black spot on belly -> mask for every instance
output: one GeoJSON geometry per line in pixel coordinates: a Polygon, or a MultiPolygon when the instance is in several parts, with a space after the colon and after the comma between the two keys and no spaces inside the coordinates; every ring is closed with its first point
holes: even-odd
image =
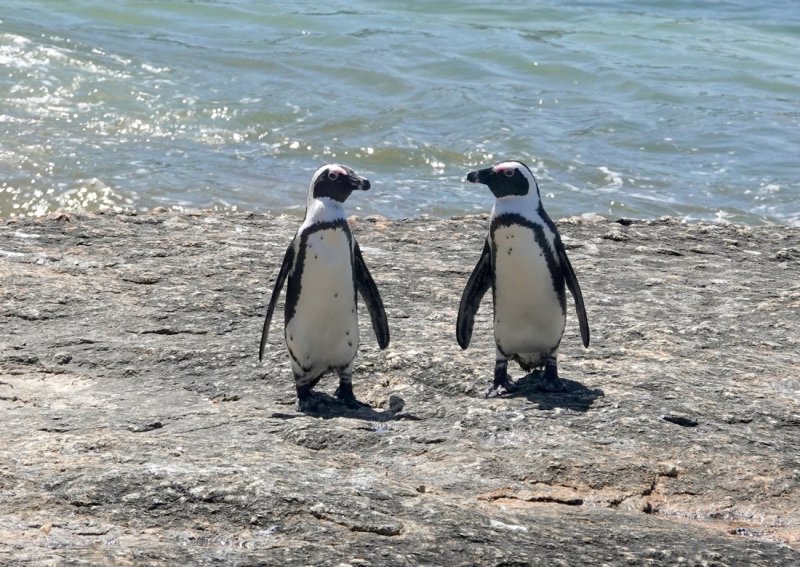
{"type": "Polygon", "coordinates": [[[513,249],[511,248],[509,248],[508,251],[508,255],[511,255],[513,249]]]}
{"type": "Polygon", "coordinates": [[[349,336],[350,335],[350,331],[348,331],[350,330],[346,331],[346,336],[349,336]]]}
{"type": "Polygon", "coordinates": [[[353,345],[352,341],[348,341],[348,346],[352,347],[353,345]]]}
{"type": "Polygon", "coordinates": [[[334,293],[334,298],[338,298],[339,294],[338,293],[334,293]]]}

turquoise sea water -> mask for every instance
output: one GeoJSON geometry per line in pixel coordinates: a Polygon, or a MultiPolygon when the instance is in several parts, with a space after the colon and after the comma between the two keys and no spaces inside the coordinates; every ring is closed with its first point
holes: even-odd
{"type": "Polygon", "coordinates": [[[40,214],[59,209],[183,207],[302,213],[309,176],[324,161],[346,163],[372,180],[373,189],[348,201],[349,212],[397,217],[488,211],[493,200],[485,188],[463,183],[468,170],[510,157],[526,161],[537,175],[547,208],[553,217],[588,213],[645,218],[671,215],[692,219],[717,219],[750,224],[773,222],[800,225],[800,4],[792,0],[759,3],[743,1],[535,2],[399,1],[266,2],[258,0],[181,1],[3,0],[0,10],[0,216],[40,214]]]}

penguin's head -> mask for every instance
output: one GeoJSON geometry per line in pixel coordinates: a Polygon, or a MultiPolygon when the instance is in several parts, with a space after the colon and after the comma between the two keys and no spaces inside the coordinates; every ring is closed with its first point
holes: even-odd
{"type": "Polygon", "coordinates": [[[538,198],[539,192],[537,182],[527,165],[518,161],[507,161],[498,163],[491,167],[470,172],[467,176],[467,181],[474,183],[481,183],[487,185],[497,199],[512,196],[524,196],[530,194],[533,189],[538,198]]]}
{"type": "Polygon", "coordinates": [[[327,164],[322,166],[317,170],[312,178],[309,191],[310,197],[315,199],[325,197],[343,203],[354,190],[367,190],[371,187],[369,180],[359,176],[349,167],[337,164],[327,164]]]}

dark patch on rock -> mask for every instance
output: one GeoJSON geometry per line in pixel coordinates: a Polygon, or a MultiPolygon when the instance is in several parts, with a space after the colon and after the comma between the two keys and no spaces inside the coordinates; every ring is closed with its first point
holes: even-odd
{"type": "Polygon", "coordinates": [[[160,275],[148,273],[137,273],[125,273],[120,276],[123,281],[139,284],[148,285],[152,285],[162,280],[160,275]]]}
{"type": "Polygon", "coordinates": [[[683,427],[687,427],[691,428],[699,425],[699,422],[693,419],[686,416],[676,415],[670,415],[672,414],[660,416],[663,420],[683,427]]]}
{"type": "Polygon", "coordinates": [[[141,424],[133,424],[128,426],[128,430],[132,432],[137,433],[147,432],[163,428],[163,424],[159,421],[149,423],[141,424]]]}

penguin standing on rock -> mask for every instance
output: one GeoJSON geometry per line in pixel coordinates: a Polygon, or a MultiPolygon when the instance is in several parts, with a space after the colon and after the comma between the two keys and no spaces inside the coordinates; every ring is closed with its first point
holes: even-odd
{"type": "Polygon", "coordinates": [[[325,372],[336,371],[340,382],[335,396],[350,407],[367,406],[355,398],[352,386],[352,366],[359,344],[359,333],[356,301],[358,292],[365,301],[380,348],[385,349],[389,343],[388,323],[381,297],[364,261],[361,251],[348,225],[343,204],[353,190],[369,190],[370,182],[347,167],[331,163],[316,170],[310,183],[305,218],[285,254],[268,307],[260,342],[259,361],[263,357],[272,316],[284,283],[287,287],[285,306],[285,338],[291,360],[300,411],[318,410],[322,399],[313,389],[325,372]]]}
{"type": "Polygon", "coordinates": [[[536,180],[528,167],[519,161],[507,161],[468,174],[467,181],[487,185],[496,198],[490,219],[490,228],[482,254],[463,292],[458,314],[456,334],[459,345],[464,349],[469,346],[476,314],[483,296],[491,286],[493,294],[496,358],[493,384],[486,392],[487,397],[498,396],[513,390],[515,385],[507,373],[508,359],[514,360],[527,372],[544,367],[542,388],[547,391],[562,391],[566,389],[557,372],[557,351],[565,328],[566,316],[565,283],[574,298],[582,341],[586,348],[589,344],[589,327],[580,287],[555,225],[543,208],[536,180]]]}

